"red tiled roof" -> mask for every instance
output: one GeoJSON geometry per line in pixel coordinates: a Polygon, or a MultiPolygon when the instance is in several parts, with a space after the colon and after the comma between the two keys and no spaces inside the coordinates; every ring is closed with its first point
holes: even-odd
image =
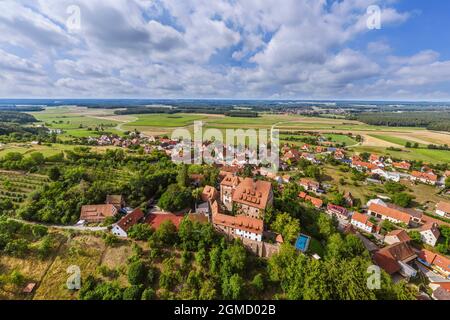
{"type": "Polygon", "coordinates": [[[394,230],[385,235],[387,236],[385,237],[392,236],[396,236],[399,240],[401,242],[406,242],[411,241],[411,239],[407,233],[406,231],[402,230],[394,230]]]}
{"type": "Polygon", "coordinates": [[[355,212],[352,217],[352,220],[354,220],[358,222],[363,223],[365,225],[372,227],[373,225],[373,223],[369,221],[369,217],[366,215],[356,212],[355,212]]]}
{"type": "Polygon", "coordinates": [[[320,208],[323,206],[323,202],[320,198],[316,198],[308,195],[304,192],[300,192],[299,197],[303,199],[312,203],[316,208],[320,208]]]}
{"type": "Polygon", "coordinates": [[[214,187],[206,185],[204,188],[201,195],[202,201],[207,202],[207,201],[217,199],[219,196],[219,192],[214,187]]]}
{"type": "Polygon", "coordinates": [[[263,220],[253,218],[245,216],[246,215],[233,216],[222,214],[216,214],[212,216],[214,224],[220,225],[253,233],[258,234],[263,234],[263,220]]]}
{"type": "Polygon", "coordinates": [[[233,202],[241,203],[249,206],[254,207],[261,209],[265,209],[269,201],[272,187],[271,183],[264,181],[259,180],[255,181],[251,178],[245,178],[236,188],[233,194],[233,202]]]}
{"type": "Polygon", "coordinates": [[[436,210],[444,211],[442,212],[449,213],[450,215],[450,203],[441,201],[441,202],[438,203],[436,208],[438,209],[436,210]]]}
{"type": "Polygon", "coordinates": [[[381,215],[390,217],[399,221],[401,221],[407,224],[409,224],[411,217],[410,215],[404,212],[400,211],[396,209],[381,205],[375,203],[371,203],[369,207],[369,210],[381,215]]]}
{"type": "Polygon", "coordinates": [[[450,272],[450,259],[446,257],[434,253],[428,250],[424,249],[422,249],[419,254],[419,258],[420,258],[430,264],[435,265],[441,268],[447,272],[450,272]]]}
{"type": "Polygon", "coordinates": [[[230,175],[232,174],[227,174],[223,180],[222,179],[221,185],[232,187],[235,187],[241,183],[241,178],[236,176],[230,175]]]}
{"type": "Polygon", "coordinates": [[[401,242],[391,245],[377,251],[373,256],[375,263],[385,270],[387,273],[391,274],[395,273],[401,269],[398,261],[409,261],[415,258],[416,256],[414,252],[407,242],[401,242]]]}
{"type": "Polygon", "coordinates": [[[353,160],[352,163],[352,165],[360,167],[364,167],[371,170],[378,168],[375,164],[370,163],[361,161],[357,161],[353,160]]]}
{"type": "Polygon", "coordinates": [[[103,204],[101,205],[84,205],[81,209],[80,220],[91,221],[101,221],[108,217],[110,217],[114,216],[117,212],[117,210],[115,206],[111,204],[103,204]]]}
{"type": "Polygon", "coordinates": [[[145,219],[145,223],[148,223],[152,228],[156,230],[159,229],[160,225],[166,221],[171,221],[176,227],[178,229],[181,222],[184,217],[185,216],[176,215],[169,213],[152,213],[145,219]]]}
{"type": "Polygon", "coordinates": [[[432,181],[436,181],[438,180],[438,176],[433,173],[428,173],[416,171],[413,171],[411,174],[412,176],[420,179],[424,179],[432,181]]]}
{"type": "Polygon", "coordinates": [[[141,221],[144,217],[144,214],[140,208],[136,208],[131,212],[126,215],[121,219],[119,220],[117,224],[120,228],[126,232],[134,225],[141,221]]]}

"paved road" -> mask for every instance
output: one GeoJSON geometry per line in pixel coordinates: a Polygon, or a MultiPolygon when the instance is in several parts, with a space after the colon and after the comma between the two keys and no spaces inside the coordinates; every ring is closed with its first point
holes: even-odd
{"type": "Polygon", "coordinates": [[[10,219],[21,223],[33,225],[40,225],[48,227],[53,228],[64,230],[85,231],[90,231],[94,232],[99,231],[105,231],[109,228],[105,227],[91,227],[75,225],[73,226],[65,226],[50,224],[41,223],[28,221],[14,218],[10,218],[10,219]]]}

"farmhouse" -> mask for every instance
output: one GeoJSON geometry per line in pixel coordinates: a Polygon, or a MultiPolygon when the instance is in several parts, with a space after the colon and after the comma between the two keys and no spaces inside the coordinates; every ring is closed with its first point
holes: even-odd
{"type": "Polygon", "coordinates": [[[438,176],[432,172],[425,172],[413,171],[411,174],[411,180],[414,181],[418,181],[425,184],[436,185],[436,184],[438,180],[438,176]]]}
{"type": "Polygon", "coordinates": [[[434,247],[440,236],[440,232],[437,223],[429,223],[422,226],[419,231],[421,235],[421,240],[425,243],[429,245],[434,247]]]}
{"type": "Polygon", "coordinates": [[[337,218],[345,220],[348,219],[348,214],[349,214],[347,209],[343,207],[336,205],[332,204],[328,204],[327,207],[327,213],[332,216],[336,216],[337,218]]]}
{"type": "Polygon", "coordinates": [[[408,244],[407,242],[399,242],[379,250],[373,255],[373,259],[375,263],[383,269],[389,274],[392,275],[398,272],[405,277],[412,277],[416,275],[417,271],[408,264],[417,258],[417,256],[413,250],[408,244]]]}
{"type": "Polygon", "coordinates": [[[366,215],[356,212],[352,215],[351,222],[351,224],[357,228],[369,233],[372,233],[374,228],[374,224],[373,223],[369,221],[369,217],[366,215]]]}
{"type": "Polygon", "coordinates": [[[402,242],[407,242],[411,241],[411,239],[406,231],[402,230],[394,230],[388,233],[387,233],[384,239],[384,242],[389,245],[402,242]]]}
{"type": "Polygon", "coordinates": [[[448,218],[450,218],[450,203],[441,201],[441,202],[438,203],[436,207],[436,214],[443,217],[448,218]]]}
{"type": "Polygon", "coordinates": [[[404,208],[391,204],[380,204],[373,202],[371,202],[368,209],[368,213],[373,216],[379,218],[383,220],[388,220],[394,223],[403,223],[408,225],[412,222],[421,223],[422,213],[412,209],[408,209],[404,208]]]}
{"type": "Polygon", "coordinates": [[[101,205],[84,205],[81,209],[80,220],[90,223],[98,223],[103,222],[106,218],[110,217],[114,217],[118,212],[117,208],[111,204],[103,204],[101,205]]]}
{"type": "Polygon", "coordinates": [[[140,208],[136,208],[136,209],[126,215],[122,218],[115,224],[114,225],[111,231],[114,235],[121,237],[127,237],[128,235],[128,230],[133,226],[138,223],[142,221],[144,217],[144,214],[140,208]]]}

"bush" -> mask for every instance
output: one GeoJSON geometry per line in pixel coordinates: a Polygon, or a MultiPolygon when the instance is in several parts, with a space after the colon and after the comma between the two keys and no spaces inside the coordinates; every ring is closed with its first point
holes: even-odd
{"type": "Polygon", "coordinates": [[[152,300],[154,299],[156,294],[154,290],[151,288],[146,288],[142,293],[141,300],[152,300]]]}
{"type": "Polygon", "coordinates": [[[141,285],[134,285],[127,288],[123,291],[123,300],[138,300],[141,298],[142,294],[143,286],[141,285]]]}
{"type": "Polygon", "coordinates": [[[144,284],[147,278],[148,272],[147,274],[147,269],[143,262],[141,261],[137,261],[132,263],[131,263],[128,269],[128,280],[131,285],[137,285],[144,284]]]}

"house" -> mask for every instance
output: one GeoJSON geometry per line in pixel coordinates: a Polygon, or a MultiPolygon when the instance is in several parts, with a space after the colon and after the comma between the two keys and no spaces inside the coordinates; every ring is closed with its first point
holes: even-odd
{"type": "Polygon", "coordinates": [[[445,277],[450,278],[450,259],[444,256],[437,254],[425,249],[423,249],[419,252],[418,257],[418,261],[427,266],[431,268],[441,274],[445,275],[445,277]]]}
{"type": "Polygon", "coordinates": [[[175,226],[178,229],[181,222],[184,217],[184,216],[180,215],[176,215],[171,213],[160,213],[154,212],[149,215],[145,218],[144,223],[151,225],[149,226],[155,230],[158,230],[161,225],[167,221],[171,221],[175,226]]]}
{"type": "Polygon", "coordinates": [[[421,240],[425,243],[429,245],[434,247],[440,236],[440,234],[439,227],[437,223],[430,222],[422,226],[419,230],[419,231],[421,235],[421,240]]]}
{"type": "Polygon", "coordinates": [[[441,201],[441,202],[438,203],[436,207],[436,214],[443,217],[448,218],[450,218],[450,203],[441,201]]]}
{"type": "Polygon", "coordinates": [[[436,185],[436,184],[438,180],[438,176],[431,171],[427,172],[425,172],[413,171],[410,177],[412,181],[418,181],[425,184],[436,185]]]}
{"type": "Polygon", "coordinates": [[[80,220],[89,223],[100,223],[104,221],[107,217],[114,217],[118,213],[118,209],[114,205],[110,204],[103,204],[101,205],[84,205],[81,209],[80,220]]]}
{"type": "Polygon", "coordinates": [[[402,230],[394,230],[385,235],[384,242],[389,245],[402,242],[407,242],[411,241],[411,239],[406,231],[402,230]]]}
{"type": "Polygon", "coordinates": [[[273,195],[272,186],[270,182],[259,180],[255,180],[251,178],[245,178],[236,186],[232,195],[232,202],[235,207],[237,212],[251,218],[262,219],[264,212],[268,205],[271,205],[273,201],[273,195]]]}
{"type": "Polygon", "coordinates": [[[417,274],[417,271],[408,264],[417,258],[417,255],[407,242],[400,242],[388,246],[379,250],[374,253],[373,258],[374,262],[383,269],[389,274],[392,275],[398,272],[403,276],[408,278],[413,277],[417,274]]]}
{"type": "Polygon", "coordinates": [[[300,155],[299,151],[298,151],[294,149],[290,149],[286,152],[285,152],[282,158],[283,161],[286,162],[294,163],[298,161],[300,159],[300,155]]]}
{"type": "Polygon", "coordinates": [[[334,154],[334,158],[337,160],[341,160],[345,158],[345,153],[340,149],[339,149],[335,151],[334,154]]]}
{"type": "Polygon", "coordinates": [[[371,171],[372,174],[375,174],[389,181],[399,182],[400,180],[400,174],[396,172],[391,172],[383,170],[383,169],[378,168],[371,171]]]}
{"type": "Polygon", "coordinates": [[[446,170],[448,171],[445,171],[444,176],[446,178],[450,177],[450,170],[446,170]]]}
{"type": "Polygon", "coordinates": [[[114,225],[111,231],[114,235],[121,237],[125,237],[125,239],[128,235],[128,230],[133,226],[138,223],[142,221],[144,217],[144,214],[140,208],[136,208],[136,209],[129,213],[123,217],[115,224],[114,225]]]}
{"type": "Polygon", "coordinates": [[[263,226],[264,222],[260,219],[256,219],[248,216],[242,215],[234,216],[217,213],[212,215],[212,220],[214,227],[218,230],[223,233],[231,236],[249,239],[260,242],[262,241],[262,237],[264,230],[263,226]]]}
{"type": "Polygon", "coordinates": [[[305,202],[309,202],[313,204],[317,209],[319,209],[323,206],[323,202],[321,199],[310,196],[304,192],[302,192],[299,194],[299,198],[303,199],[305,202]]]}
{"type": "Polygon", "coordinates": [[[401,161],[403,162],[394,162],[393,161],[392,166],[395,168],[403,170],[409,171],[411,167],[411,164],[405,161],[401,161]]]}
{"type": "Polygon", "coordinates": [[[352,215],[351,220],[351,224],[357,228],[369,233],[372,233],[374,229],[374,224],[370,221],[368,216],[357,212],[356,212],[352,215]]]}
{"type": "Polygon", "coordinates": [[[357,160],[352,160],[351,167],[356,169],[359,171],[361,171],[374,170],[378,168],[377,165],[373,164],[374,163],[365,162],[357,160]]]}
{"type": "Polygon", "coordinates": [[[327,207],[327,213],[332,216],[336,216],[337,218],[345,220],[348,219],[348,214],[349,214],[347,209],[343,207],[336,205],[332,204],[328,204],[327,207]]]}
{"type": "Polygon", "coordinates": [[[306,178],[302,178],[299,183],[299,185],[303,187],[306,191],[310,191],[317,192],[320,188],[320,183],[306,178]]]}
{"type": "Polygon", "coordinates": [[[379,204],[371,201],[368,209],[368,213],[373,216],[383,220],[388,220],[394,223],[403,223],[407,225],[413,222],[420,223],[422,218],[422,213],[412,209],[408,209],[404,208],[391,204],[379,204]]]}
{"type": "Polygon", "coordinates": [[[111,204],[115,206],[118,210],[122,209],[125,205],[125,201],[122,195],[107,195],[105,204],[111,204]]]}

